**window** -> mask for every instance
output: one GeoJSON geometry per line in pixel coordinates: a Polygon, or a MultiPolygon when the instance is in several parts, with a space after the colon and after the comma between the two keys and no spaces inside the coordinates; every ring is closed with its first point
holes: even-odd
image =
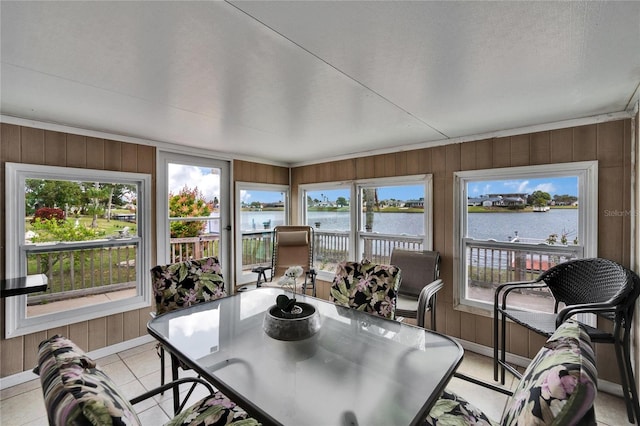
{"type": "Polygon", "coordinates": [[[256,281],[256,274],[250,271],[257,266],[271,266],[272,247],[271,242],[273,227],[288,224],[289,208],[289,187],[285,185],[278,185],[236,182],[236,221],[237,225],[236,234],[236,260],[236,276],[238,285],[256,281]]]}
{"type": "Polygon", "coordinates": [[[332,184],[308,185],[302,187],[301,195],[304,207],[300,210],[304,215],[303,223],[314,228],[314,259],[315,267],[321,277],[329,278],[335,271],[336,264],[341,261],[354,258],[353,254],[355,249],[351,246],[354,239],[351,231],[353,219],[351,199],[353,187],[351,183],[336,183],[332,184]]]}
{"type": "Polygon", "coordinates": [[[377,179],[327,184],[301,185],[303,222],[315,228],[315,264],[321,278],[330,280],[333,276],[337,263],[346,260],[359,260],[366,258],[374,262],[389,263],[393,248],[402,248],[416,250],[428,250],[432,248],[431,222],[432,213],[431,198],[431,176],[420,175],[398,178],[377,179]]]}
{"type": "Polygon", "coordinates": [[[358,253],[360,258],[365,258],[378,263],[388,263],[394,247],[411,250],[431,250],[431,235],[427,233],[431,217],[432,208],[430,200],[426,198],[427,192],[431,192],[431,179],[422,178],[420,182],[394,179],[367,181],[357,183],[358,197],[358,244],[358,253]]]}
{"type": "Polygon", "coordinates": [[[142,174],[6,163],[7,221],[7,253],[6,260],[7,278],[41,274],[47,276],[48,288],[46,292],[9,298],[6,303],[6,338],[148,306],[150,301],[148,274],[149,266],[149,243],[150,176],[142,174]]]}
{"type": "MultiPolygon", "coordinates": [[[[573,258],[596,256],[597,245],[597,162],[577,162],[564,164],[470,171],[455,173],[456,209],[459,225],[456,230],[457,254],[460,264],[455,282],[459,282],[458,297],[460,304],[483,309],[493,308],[494,288],[504,282],[534,279],[543,271],[554,265],[573,258]]],[[[513,304],[524,309],[551,312],[554,306],[547,292],[531,292],[513,297],[513,304]]]]}

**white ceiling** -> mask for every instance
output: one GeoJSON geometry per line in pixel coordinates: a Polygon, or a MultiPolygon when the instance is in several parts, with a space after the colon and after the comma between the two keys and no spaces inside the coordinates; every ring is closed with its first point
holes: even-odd
{"type": "Polygon", "coordinates": [[[108,2],[86,1],[15,2],[3,0],[0,4],[1,26],[0,111],[3,115],[60,124],[119,135],[167,142],[278,162],[297,163],[456,138],[597,115],[631,110],[640,86],[640,2],[485,2],[297,1],[166,2],[148,1],[108,2]]]}

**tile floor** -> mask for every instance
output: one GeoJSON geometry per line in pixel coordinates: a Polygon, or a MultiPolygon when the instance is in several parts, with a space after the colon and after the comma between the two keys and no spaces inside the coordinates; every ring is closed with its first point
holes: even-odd
{"type": "MultiPolygon", "coordinates": [[[[129,399],[158,385],[160,380],[160,363],[155,351],[155,343],[150,343],[99,359],[96,361],[122,390],[129,399]]],[[[0,391],[0,426],[23,426],[48,425],[39,380],[33,380],[0,391]]],[[[448,387],[480,408],[493,419],[500,419],[507,396],[489,390],[459,379],[453,378],[448,387]]],[[[618,397],[599,392],[595,406],[598,425],[616,426],[628,424],[625,412],[624,401],[618,397]]],[[[156,426],[162,424],[170,419],[169,415],[172,411],[171,393],[167,392],[164,396],[159,396],[152,400],[146,400],[135,406],[144,425],[156,426]]],[[[492,359],[467,351],[459,371],[464,374],[492,382],[493,371],[492,359]]],[[[192,396],[193,402],[202,397],[201,391],[192,396]]],[[[171,376],[167,368],[167,377],[171,376]]]]}

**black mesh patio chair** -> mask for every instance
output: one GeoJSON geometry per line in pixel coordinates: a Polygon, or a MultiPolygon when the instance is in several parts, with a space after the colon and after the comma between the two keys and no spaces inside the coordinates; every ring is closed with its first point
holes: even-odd
{"type": "Polygon", "coordinates": [[[593,343],[609,343],[614,345],[621,378],[621,382],[629,420],[632,424],[635,418],[640,421],[640,408],[638,400],[638,394],[632,369],[630,343],[632,320],[636,302],[640,293],[640,278],[633,272],[613,261],[600,258],[590,258],[571,260],[557,265],[542,273],[535,281],[505,283],[496,288],[494,304],[494,380],[498,380],[500,375],[501,383],[505,384],[505,369],[517,377],[521,377],[517,370],[506,363],[506,320],[509,319],[537,333],[547,337],[551,336],[558,326],[571,317],[580,313],[592,313],[613,322],[613,328],[611,332],[583,324],[593,343]],[[554,313],[533,312],[511,307],[507,303],[508,296],[514,291],[546,287],[555,299],[554,313]]]}
{"type": "Polygon", "coordinates": [[[440,255],[438,251],[417,251],[398,249],[393,249],[391,256],[390,263],[399,267],[402,272],[402,280],[398,292],[396,307],[396,316],[406,318],[415,318],[418,326],[425,328],[425,315],[428,310],[431,314],[430,328],[436,331],[436,310],[437,292],[445,286],[439,276],[440,255]]]}

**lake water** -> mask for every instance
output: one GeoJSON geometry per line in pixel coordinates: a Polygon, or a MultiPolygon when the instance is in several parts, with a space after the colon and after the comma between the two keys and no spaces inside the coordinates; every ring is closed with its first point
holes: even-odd
{"type": "MultiPolygon", "coordinates": [[[[516,230],[521,238],[545,240],[552,233],[560,234],[567,231],[569,240],[575,239],[578,223],[578,209],[552,209],[545,213],[522,212],[514,213],[470,213],[468,221],[469,236],[480,240],[494,239],[500,241],[507,241],[509,237],[514,238],[516,230]]],[[[423,234],[423,215],[416,213],[374,213],[373,231],[383,233],[417,235],[423,234]]],[[[320,222],[320,230],[340,230],[345,231],[349,229],[349,212],[309,212],[308,224],[315,227],[315,222],[320,222]]],[[[271,226],[283,225],[284,221],[281,212],[274,212],[263,211],[259,212],[243,212],[241,226],[243,230],[252,230],[253,222],[257,224],[258,229],[262,228],[262,223],[271,220],[271,226]]]]}

